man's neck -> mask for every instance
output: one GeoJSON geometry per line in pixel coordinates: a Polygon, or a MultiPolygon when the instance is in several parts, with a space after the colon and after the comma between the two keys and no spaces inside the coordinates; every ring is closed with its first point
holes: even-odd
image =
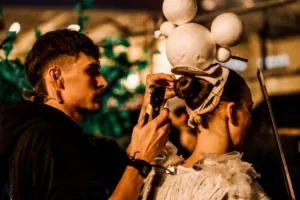
{"type": "Polygon", "coordinates": [[[49,99],[51,100],[48,100],[45,104],[55,108],[63,112],[64,113],[76,123],[79,125],[82,119],[82,115],[75,109],[73,107],[73,109],[63,104],[58,103],[57,101],[53,100],[49,99]]]}

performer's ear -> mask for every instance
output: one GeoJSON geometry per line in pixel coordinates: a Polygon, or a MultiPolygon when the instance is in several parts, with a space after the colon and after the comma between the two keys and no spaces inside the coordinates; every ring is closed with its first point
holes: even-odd
{"type": "Polygon", "coordinates": [[[235,126],[237,126],[237,107],[235,102],[231,102],[227,104],[226,113],[227,117],[229,121],[229,123],[230,123],[235,126]]]}

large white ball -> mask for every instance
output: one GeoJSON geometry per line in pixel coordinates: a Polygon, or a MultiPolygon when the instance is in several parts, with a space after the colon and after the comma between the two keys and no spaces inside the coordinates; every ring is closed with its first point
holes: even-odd
{"type": "Polygon", "coordinates": [[[164,0],[163,5],[163,11],[164,15],[167,19],[169,21],[174,24],[179,25],[184,24],[191,21],[195,16],[197,12],[197,1],[195,0],[164,0]]]}
{"type": "Polygon", "coordinates": [[[162,34],[162,35],[167,36],[171,35],[174,30],[176,27],[175,25],[168,21],[166,21],[160,26],[160,30],[162,34]]]}
{"type": "Polygon", "coordinates": [[[216,56],[216,60],[218,60],[218,61],[223,63],[228,61],[229,60],[231,56],[231,52],[229,48],[224,47],[220,47],[217,49],[216,56]]]}
{"type": "Polygon", "coordinates": [[[188,68],[187,71],[199,70],[203,70],[207,68],[211,64],[215,57],[216,49],[216,44],[213,39],[208,29],[203,26],[199,24],[193,23],[189,23],[176,27],[172,34],[168,37],[166,45],[166,54],[169,61],[173,67],[172,72],[175,73],[180,74],[179,70],[184,70],[184,68],[188,68]]]}
{"type": "Polygon", "coordinates": [[[213,39],[220,45],[226,47],[231,47],[238,44],[242,37],[243,33],[243,23],[239,16],[233,13],[225,13],[218,15],[213,21],[211,27],[211,32],[213,36],[213,39]]]}

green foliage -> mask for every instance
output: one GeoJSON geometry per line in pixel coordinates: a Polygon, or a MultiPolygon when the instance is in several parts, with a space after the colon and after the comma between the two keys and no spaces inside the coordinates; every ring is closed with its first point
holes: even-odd
{"type": "Polygon", "coordinates": [[[76,13],[77,12],[79,13],[82,12],[87,9],[92,9],[94,7],[93,2],[93,0],[84,0],[80,3],[77,3],[75,6],[76,13]]]}
{"type": "Polygon", "coordinates": [[[160,54],[162,53],[158,50],[156,50],[155,49],[154,54],[160,54]]]}
{"type": "Polygon", "coordinates": [[[86,33],[86,31],[84,27],[84,23],[86,23],[89,19],[89,17],[87,16],[79,16],[77,22],[80,27],[79,33],[80,32],[81,33],[86,33]]]}
{"type": "Polygon", "coordinates": [[[16,39],[17,35],[17,34],[18,33],[9,31],[8,33],[7,31],[6,37],[4,41],[4,44],[2,48],[3,48],[4,52],[4,53],[6,57],[7,58],[11,52],[13,48],[13,44],[16,39]]]}
{"type": "Polygon", "coordinates": [[[142,60],[144,61],[137,61],[136,64],[138,66],[139,70],[143,70],[146,69],[146,68],[149,64],[150,63],[146,60],[142,60]]]}
{"type": "Polygon", "coordinates": [[[11,60],[4,59],[0,59],[0,102],[13,102],[18,101],[22,98],[22,94],[21,92],[23,88],[31,89],[30,85],[27,81],[25,77],[26,77],[25,67],[19,59],[11,60]]]}
{"type": "Polygon", "coordinates": [[[3,18],[3,10],[0,6],[0,20],[4,19],[3,18]]]}
{"type": "Polygon", "coordinates": [[[80,27],[80,28],[79,32],[82,33],[86,33],[86,31],[84,27],[84,25],[89,19],[89,17],[83,15],[84,11],[88,9],[92,9],[94,7],[93,2],[93,0],[84,0],[81,2],[76,4],[74,10],[75,8],[75,10],[78,14],[77,23],[80,27]]]}
{"type": "Polygon", "coordinates": [[[35,28],[35,36],[37,40],[41,35],[41,31],[39,29],[35,28]]]}
{"type": "Polygon", "coordinates": [[[21,92],[23,88],[31,89],[30,85],[27,81],[25,77],[26,77],[25,67],[23,63],[17,58],[9,61],[8,57],[10,54],[13,48],[13,44],[15,41],[17,37],[17,33],[15,32],[7,32],[6,37],[3,41],[0,50],[4,51],[5,58],[0,58],[0,103],[5,102],[14,102],[19,100],[23,97],[21,92]]]}

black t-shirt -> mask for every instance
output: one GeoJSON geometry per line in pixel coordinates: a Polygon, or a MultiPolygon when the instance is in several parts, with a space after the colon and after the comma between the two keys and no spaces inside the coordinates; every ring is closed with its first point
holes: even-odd
{"type": "MultiPolygon", "coordinates": [[[[28,117],[32,119],[25,120],[27,125],[21,129],[10,142],[14,144],[12,150],[9,154],[9,181],[11,188],[11,194],[13,199],[83,199],[107,199],[115,187],[122,175],[127,163],[127,157],[125,152],[121,150],[114,141],[103,138],[93,139],[89,138],[77,124],[60,111],[45,105],[34,105],[39,111],[30,111],[28,117]]],[[[6,131],[0,130],[1,135],[6,131]]],[[[25,105],[32,103],[26,102],[25,105]]]]}

